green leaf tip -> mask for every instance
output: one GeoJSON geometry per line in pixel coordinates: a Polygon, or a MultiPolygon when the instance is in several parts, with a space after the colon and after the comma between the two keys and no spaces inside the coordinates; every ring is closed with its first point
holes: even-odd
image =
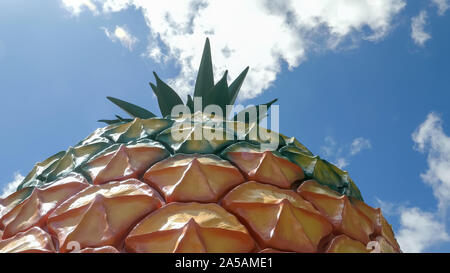
{"type": "MultiPolygon", "coordinates": [[[[244,113],[250,111],[250,109],[255,108],[255,109],[257,116],[257,123],[259,123],[267,116],[267,112],[273,103],[274,103],[279,100],[276,98],[271,101],[267,103],[248,107],[236,114],[233,118],[233,120],[238,120],[238,116],[242,114],[240,113],[244,113]],[[267,106],[266,107],[265,111],[264,111],[261,113],[260,114],[259,107],[263,105],[267,106]]],[[[247,123],[249,123],[249,119],[248,121],[247,116],[246,114],[245,121],[247,123]]]]}
{"type": "Polygon", "coordinates": [[[170,115],[172,110],[174,106],[178,105],[183,104],[183,102],[176,92],[168,85],[159,78],[155,71],[153,73],[156,80],[156,86],[150,82],[150,85],[157,98],[161,113],[164,117],[170,115]]]}
{"type": "Polygon", "coordinates": [[[156,117],[156,115],[149,111],[143,108],[131,103],[112,97],[109,96],[106,98],[119,107],[131,116],[137,118],[145,119],[149,118],[156,117]]]}
{"type": "Polygon", "coordinates": [[[188,107],[192,114],[193,111],[194,113],[194,103],[192,98],[189,94],[187,97],[187,99],[186,106],[188,107]]]}
{"type": "Polygon", "coordinates": [[[233,81],[229,87],[230,96],[229,94],[230,99],[229,103],[230,105],[234,105],[235,102],[241,87],[249,70],[249,67],[247,66],[234,81],[233,81]]]}
{"type": "Polygon", "coordinates": [[[111,120],[101,119],[102,120],[97,120],[97,122],[107,123],[105,124],[110,125],[120,122],[120,120],[116,119],[115,120],[111,120]]]}
{"type": "Polygon", "coordinates": [[[216,84],[208,93],[205,97],[203,104],[205,106],[213,104],[220,106],[224,116],[226,112],[226,107],[229,103],[229,93],[227,80],[228,74],[228,73],[227,69],[222,77],[216,84]]]}
{"type": "Polygon", "coordinates": [[[200,97],[204,98],[208,91],[212,89],[214,85],[214,79],[211,52],[209,39],[207,37],[205,43],[201,60],[196,81],[194,91],[194,97],[200,97]]]}

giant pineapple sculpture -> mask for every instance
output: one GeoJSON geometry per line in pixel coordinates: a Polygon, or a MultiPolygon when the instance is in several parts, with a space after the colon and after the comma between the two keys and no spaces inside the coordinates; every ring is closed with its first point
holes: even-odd
{"type": "MultiPolygon", "coordinates": [[[[114,120],[102,120],[109,125],[99,129],[76,145],[37,164],[25,178],[14,194],[0,200],[0,252],[273,252],[401,252],[390,226],[380,211],[365,204],[357,187],[346,172],[313,154],[297,140],[274,132],[268,134],[279,143],[270,149],[266,138],[250,136],[260,128],[257,122],[240,122],[237,118],[229,120],[219,115],[210,115],[194,111],[194,100],[189,95],[185,106],[195,114],[174,116],[170,113],[175,105],[184,104],[178,95],[155,74],[156,84],[151,86],[157,98],[163,117],[157,117],[149,111],[130,103],[114,98],[108,98],[128,113],[133,119],[118,117],[114,120]],[[215,139],[193,138],[197,130],[209,130],[226,137],[215,139]],[[243,131],[234,130],[242,124],[243,131]],[[224,126],[214,127],[218,122],[224,126]]],[[[202,106],[217,105],[224,109],[226,105],[233,105],[248,69],[244,70],[235,81],[228,85],[226,75],[214,85],[209,40],[205,45],[193,96],[202,99],[202,106]]]]}

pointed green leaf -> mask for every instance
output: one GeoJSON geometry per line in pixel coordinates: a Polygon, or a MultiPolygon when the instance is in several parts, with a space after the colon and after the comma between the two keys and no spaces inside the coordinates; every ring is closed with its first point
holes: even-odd
{"type": "Polygon", "coordinates": [[[155,117],[156,117],[156,115],[149,111],[143,108],[128,102],[115,98],[111,97],[107,97],[108,101],[109,100],[133,117],[144,119],[155,117]]]}
{"type": "Polygon", "coordinates": [[[170,115],[173,107],[180,104],[183,104],[183,102],[176,92],[169,86],[161,80],[155,72],[153,72],[154,75],[157,83],[156,87],[152,84],[150,83],[151,86],[154,92],[157,97],[159,106],[163,117],[170,115]]]}
{"type": "Polygon", "coordinates": [[[189,94],[188,97],[186,105],[190,110],[192,114],[194,111],[194,103],[192,98],[189,94]]]}
{"type": "Polygon", "coordinates": [[[108,124],[106,125],[110,125],[121,122],[121,120],[117,119],[113,120],[109,120],[103,119],[102,120],[98,120],[98,122],[102,122],[108,124]]]}
{"type": "MultiPolygon", "coordinates": [[[[265,104],[255,105],[257,106],[251,106],[241,111],[237,114],[234,116],[233,120],[237,120],[238,116],[243,112],[249,111],[249,109],[254,108],[256,108],[257,118],[257,120],[258,124],[262,120],[267,116],[267,112],[271,105],[277,101],[279,99],[275,99],[265,104]],[[267,106],[266,111],[265,111],[260,115],[259,111],[259,107],[263,105],[265,105],[267,106]]],[[[244,122],[248,123],[249,121],[246,115],[246,121],[244,122]]]]}
{"type": "Polygon", "coordinates": [[[247,67],[241,73],[232,83],[229,87],[230,96],[229,94],[230,99],[229,103],[230,105],[234,105],[234,104],[244,80],[249,69],[249,67],[247,67]]]}
{"type": "Polygon", "coordinates": [[[265,104],[257,105],[256,108],[257,106],[258,119],[258,123],[263,119],[268,116],[267,112],[273,103],[274,103],[279,99],[275,99],[265,104]],[[259,111],[259,107],[262,105],[266,105],[265,111],[261,113],[259,111]]]}
{"type": "Polygon", "coordinates": [[[109,125],[122,122],[129,122],[133,121],[132,119],[122,118],[121,116],[117,115],[114,116],[118,119],[111,120],[101,119],[103,120],[98,120],[98,122],[102,122],[107,124],[109,125]]]}
{"type": "Polygon", "coordinates": [[[124,118],[118,115],[114,115],[116,116],[118,120],[125,122],[130,122],[134,120],[132,119],[124,118]]]}
{"type": "Polygon", "coordinates": [[[214,80],[212,63],[210,45],[209,39],[207,38],[205,43],[201,61],[195,85],[194,93],[194,97],[200,97],[204,98],[208,91],[212,89],[214,85],[214,80]]]}
{"type": "Polygon", "coordinates": [[[228,104],[229,100],[229,92],[228,88],[227,79],[228,71],[225,71],[225,72],[222,78],[217,83],[208,93],[205,98],[203,103],[204,105],[205,106],[213,104],[220,106],[222,109],[224,117],[226,113],[226,105],[228,104]]]}

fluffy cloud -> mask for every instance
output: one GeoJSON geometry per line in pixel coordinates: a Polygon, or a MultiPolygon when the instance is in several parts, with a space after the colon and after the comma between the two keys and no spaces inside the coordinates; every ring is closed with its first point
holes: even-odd
{"type": "Polygon", "coordinates": [[[324,141],[326,143],[320,148],[321,154],[330,160],[339,168],[343,168],[349,165],[350,158],[356,155],[365,149],[369,149],[372,148],[370,140],[362,137],[355,138],[350,144],[346,144],[338,143],[332,136],[327,136],[324,141]]]}
{"type": "Polygon", "coordinates": [[[134,46],[138,41],[138,39],[131,34],[126,29],[124,26],[116,26],[114,31],[109,31],[107,28],[103,27],[102,28],[105,34],[110,40],[114,42],[118,41],[125,47],[131,51],[133,50],[134,46]]]}
{"type": "Polygon", "coordinates": [[[400,210],[400,223],[401,227],[396,236],[398,241],[404,252],[422,252],[426,249],[436,244],[448,241],[450,241],[450,238],[445,229],[445,225],[440,218],[439,220],[434,213],[424,212],[416,207],[405,209],[400,210]]]}
{"type": "Polygon", "coordinates": [[[446,11],[450,8],[450,5],[448,0],[432,0],[432,2],[438,9],[438,14],[442,16],[443,15],[444,15],[446,11]]]}
{"type": "Polygon", "coordinates": [[[445,134],[442,125],[442,120],[436,113],[430,113],[422,124],[419,125],[412,135],[416,150],[427,154],[427,158],[428,170],[421,175],[422,180],[432,187],[434,195],[438,201],[438,207],[436,211],[425,212],[418,208],[392,204],[388,202],[378,201],[383,211],[400,217],[400,226],[397,233],[397,237],[403,251],[408,252],[422,252],[437,244],[450,241],[450,237],[446,229],[447,215],[447,210],[450,205],[450,137],[445,134]]]}
{"type": "Polygon", "coordinates": [[[201,0],[169,1],[113,0],[64,1],[66,9],[76,15],[80,13],[85,6],[95,14],[117,12],[130,8],[141,9],[152,37],[149,43],[147,56],[157,61],[175,60],[180,69],[179,75],[169,81],[174,88],[184,94],[191,93],[205,37],[211,37],[212,53],[215,62],[216,80],[227,66],[231,78],[235,77],[248,65],[252,68],[242,89],[240,99],[253,98],[272,85],[280,71],[284,61],[290,69],[297,67],[307,56],[308,52],[319,50],[335,49],[346,42],[364,39],[374,41],[382,38],[390,31],[393,18],[406,6],[405,0],[286,0],[282,1],[252,0],[241,1],[237,0],[221,1],[201,0]]]}
{"type": "Polygon", "coordinates": [[[427,16],[427,12],[423,10],[416,16],[411,19],[411,37],[416,44],[420,46],[424,46],[425,42],[429,40],[431,37],[431,35],[425,31],[425,28],[427,16]]]}
{"type": "Polygon", "coordinates": [[[342,168],[340,169],[344,168],[349,165],[348,159],[344,158],[340,157],[342,158],[337,158],[336,161],[335,165],[339,168],[342,168]]]}
{"type": "Polygon", "coordinates": [[[417,129],[412,136],[416,145],[415,148],[419,151],[427,154],[428,169],[425,173],[421,174],[422,179],[432,187],[435,195],[439,202],[439,207],[441,211],[445,211],[450,205],[450,137],[445,134],[442,127],[442,120],[436,113],[430,113],[427,118],[417,129]]]}
{"type": "Polygon", "coordinates": [[[95,14],[99,14],[96,5],[90,0],[61,0],[63,4],[72,14],[77,15],[79,14],[85,9],[89,10],[95,14]]]}
{"type": "Polygon", "coordinates": [[[369,149],[371,148],[371,144],[370,140],[360,137],[358,138],[354,139],[352,143],[351,144],[350,154],[353,155],[355,155],[362,151],[364,149],[369,149]]]}
{"type": "Polygon", "coordinates": [[[14,175],[14,180],[9,183],[5,185],[2,191],[0,198],[4,198],[11,194],[15,192],[20,183],[23,181],[24,178],[25,177],[18,172],[17,171],[14,175]]]}

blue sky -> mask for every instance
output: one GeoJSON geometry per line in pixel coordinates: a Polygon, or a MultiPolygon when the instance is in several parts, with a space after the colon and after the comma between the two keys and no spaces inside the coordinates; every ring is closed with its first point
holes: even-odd
{"type": "Polygon", "coordinates": [[[106,96],[118,97],[138,104],[159,113],[156,101],[147,83],[153,80],[152,71],[156,71],[185,95],[191,90],[189,82],[198,65],[204,39],[210,37],[218,78],[227,66],[233,78],[249,64],[248,82],[239,101],[244,105],[263,103],[277,97],[280,108],[280,131],[289,136],[294,136],[314,152],[346,169],[359,186],[367,203],[382,208],[394,227],[403,249],[407,251],[446,252],[450,251],[449,218],[446,211],[450,203],[450,76],[449,0],[424,0],[414,1],[394,0],[362,1],[298,1],[298,7],[283,0],[271,5],[262,0],[237,9],[201,1],[186,1],[176,6],[149,1],[144,3],[117,0],[47,1],[2,0],[0,4],[0,112],[2,119],[0,134],[0,185],[3,189],[16,178],[27,174],[35,163],[76,143],[101,125],[96,120],[123,113],[106,100],[106,96]]]}

